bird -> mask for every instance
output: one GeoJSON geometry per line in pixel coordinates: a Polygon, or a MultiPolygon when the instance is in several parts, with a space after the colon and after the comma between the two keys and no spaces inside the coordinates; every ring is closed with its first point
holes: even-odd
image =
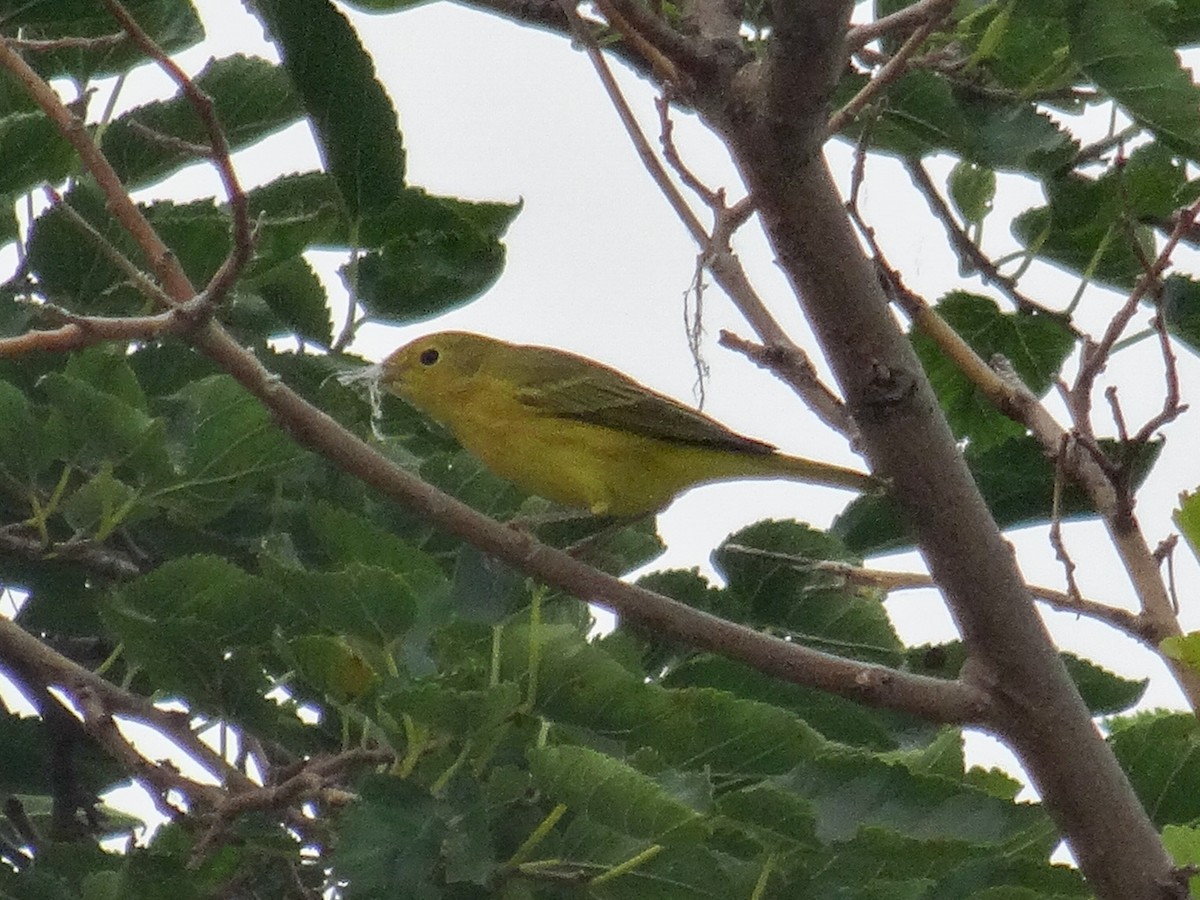
{"type": "Polygon", "coordinates": [[[690,487],[717,481],[770,478],[798,480],[862,492],[877,490],[882,482],[869,475],[841,466],[784,454],[771,444],[739,434],[706,415],[648,387],[607,365],[561,349],[511,343],[490,336],[460,331],[445,331],[420,337],[395,350],[377,366],[377,383],[449,429],[460,444],[495,474],[532,493],[566,507],[589,511],[592,515],[634,519],[657,513],[690,487]]]}

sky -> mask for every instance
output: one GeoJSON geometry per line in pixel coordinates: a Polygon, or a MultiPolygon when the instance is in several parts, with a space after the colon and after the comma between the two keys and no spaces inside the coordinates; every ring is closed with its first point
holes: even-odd
{"type": "MultiPolygon", "coordinates": [[[[476,301],[441,318],[403,328],[368,326],[353,349],[373,360],[420,333],[454,328],[569,349],[603,361],[672,396],[694,403],[696,374],[686,341],[684,297],[692,280],[697,249],[647,176],[585,56],[560,37],[523,28],[489,15],[439,1],[387,16],[349,12],[400,115],[407,152],[409,183],[452,197],[525,203],[506,237],[509,263],[497,283],[476,301]]],[[[715,286],[705,294],[703,356],[712,371],[705,385],[705,411],[736,430],[771,442],[788,452],[858,466],[864,465],[769,374],[715,343],[721,328],[752,338],[753,334],[715,286]]],[[[844,493],[799,484],[742,482],[704,487],[685,495],[661,516],[660,527],[669,549],[651,568],[699,566],[709,573],[708,554],[730,531],[763,518],[796,518],[824,528],[851,497],[844,493]]],[[[889,259],[911,288],[932,300],[956,288],[996,295],[960,273],[941,231],[895,161],[870,159],[861,205],[889,259]]],[[[1147,706],[1180,706],[1180,695],[1160,661],[1131,641],[1096,623],[1054,612],[1045,618],[1061,647],[1087,655],[1127,677],[1152,677],[1147,706]]],[[[1195,487],[1196,412],[1170,425],[1164,455],[1139,497],[1138,514],[1152,544],[1169,535],[1178,492],[1195,487]]],[[[1065,534],[1084,596],[1120,605],[1133,603],[1127,580],[1098,522],[1066,523],[1065,534]]],[[[186,71],[197,74],[210,56],[239,51],[274,57],[238,0],[198,0],[211,40],[180,57],[186,71]]],[[[793,298],[753,220],[736,238],[735,248],[773,312],[800,344],[818,352],[793,298]]],[[[1130,422],[1156,413],[1162,397],[1161,363],[1152,341],[1118,355],[1098,387],[1117,383],[1130,422]]],[[[246,187],[318,165],[308,128],[298,125],[237,155],[235,160],[246,187]]],[[[886,602],[903,639],[913,644],[951,639],[957,635],[935,591],[896,593],[886,602]]],[[[712,186],[724,186],[733,200],[743,193],[722,146],[691,116],[676,115],[676,139],[689,166],[712,186]]],[[[1039,185],[1001,175],[997,209],[985,230],[985,248],[997,256],[1014,248],[1006,223],[1018,211],[1044,202],[1039,185]]],[[[1065,579],[1042,527],[1009,534],[1028,580],[1061,589],[1065,579]]],[[[1050,306],[1064,306],[1077,288],[1073,277],[1036,265],[1021,287],[1050,306]]],[[[650,85],[617,66],[618,79],[653,141],[659,129],[650,85]]],[[[1181,546],[1175,558],[1185,628],[1200,628],[1200,613],[1186,602],[1200,586],[1196,560],[1181,546]]],[[[187,200],[217,192],[216,179],[191,169],[151,192],[187,200]]],[[[164,76],[149,72],[122,91],[121,109],[173,93],[164,76]]],[[[1081,325],[1098,333],[1122,298],[1110,294],[1084,306],[1081,325]]],[[[979,763],[1012,765],[1009,754],[975,737],[970,752],[979,763]]],[[[850,147],[831,143],[827,157],[844,189],[850,169],[850,147]]],[[[1200,385],[1200,363],[1179,351],[1185,399],[1200,385]]],[[[882,569],[921,570],[920,558],[912,552],[869,561],[882,569]]],[[[332,291],[340,289],[335,270],[345,261],[333,254],[318,254],[316,261],[332,291]]],[[[1069,123],[1086,137],[1101,137],[1109,120],[1105,114],[1069,123]]],[[[936,180],[944,177],[954,161],[942,158],[929,164],[936,180]]]]}

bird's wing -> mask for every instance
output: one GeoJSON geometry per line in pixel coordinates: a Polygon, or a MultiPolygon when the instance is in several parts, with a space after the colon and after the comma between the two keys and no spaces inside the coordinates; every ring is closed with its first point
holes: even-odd
{"type": "Polygon", "coordinates": [[[518,394],[520,401],[538,413],[572,419],[675,443],[714,447],[752,454],[770,453],[775,449],[772,445],[737,434],[709,417],[666,396],[653,391],[621,373],[598,363],[558,351],[535,352],[539,348],[528,348],[530,356],[525,359],[518,394]]]}

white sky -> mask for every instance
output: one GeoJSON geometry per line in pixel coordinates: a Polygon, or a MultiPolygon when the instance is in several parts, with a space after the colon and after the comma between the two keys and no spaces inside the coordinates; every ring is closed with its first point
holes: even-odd
{"type": "MultiPolygon", "coordinates": [[[[355,350],[376,359],[417,334],[448,328],[475,330],[522,342],[552,344],[602,360],[675,397],[690,399],[695,378],[683,327],[683,295],[691,281],[696,249],[642,168],[585,56],[564,40],[443,2],[384,16],[351,15],[402,118],[410,184],[468,199],[526,202],[507,236],[508,264],[498,283],[476,302],[431,323],[404,328],[366,328],[355,350]]],[[[789,452],[855,465],[855,457],[769,375],[715,343],[721,327],[752,337],[719,289],[706,294],[707,412],[743,433],[769,440],[789,452]]],[[[795,518],[825,527],[850,497],[843,493],[797,484],[748,482],[704,487],[684,496],[661,517],[661,530],[671,549],[653,567],[707,565],[707,555],[731,530],[766,517],[795,518]]],[[[862,206],[888,256],[913,289],[932,299],[954,288],[994,293],[960,277],[941,230],[897,163],[871,159],[862,206]]],[[[1046,618],[1061,647],[1081,653],[1128,677],[1152,677],[1147,704],[1180,706],[1179,693],[1159,660],[1133,642],[1093,622],[1053,613],[1046,618]]],[[[1197,412],[1169,426],[1166,451],[1139,498],[1138,515],[1152,545],[1168,535],[1178,492],[1196,487],[1197,412]]],[[[1064,529],[1081,588],[1091,598],[1124,606],[1134,602],[1123,571],[1098,523],[1069,523],[1064,529]]],[[[197,73],[210,56],[238,51],[272,55],[238,0],[198,0],[211,40],[181,57],[186,71],[197,73]]],[[[1162,403],[1162,367],[1152,341],[1118,355],[1100,385],[1118,384],[1128,421],[1138,424],[1162,403]]],[[[737,237],[736,248],[770,307],[804,346],[814,348],[805,324],[753,221],[737,237]]],[[[238,155],[239,171],[248,187],[317,164],[306,127],[296,127],[238,155]]],[[[736,199],[742,194],[722,147],[689,116],[676,116],[676,138],[691,168],[736,199]]],[[[950,639],[955,633],[935,593],[898,593],[887,603],[904,640],[913,643],[950,639]]],[[[1039,186],[1002,176],[998,208],[988,223],[986,246],[997,255],[1015,247],[1006,228],[1011,215],[1043,201],[1039,186]]],[[[1030,581],[1061,588],[1064,577],[1041,527],[1009,535],[1030,581]]],[[[1064,306],[1077,288],[1071,276],[1036,266],[1021,288],[1050,306],[1064,306]]],[[[1185,628],[1199,628],[1197,561],[1181,546],[1175,557],[1185,628]]],[[[655,143],[658,132],[650,85],[618,67],[620,81],[655,143]]],[[[126,88],[122,109],[173,92],[157,72],[126,88]]],[[[216,179],[190,171],[171,180],[168,188],[182,199],[213,194],[216,179]]],[[[1098,333],[1121,299],[1111,294],[1080,312],[1082,326],[1098,333]]],[[[1184,398],[1197,396],[1200,366],[1186,350],[1179,349],[1184,398]]],[[[849,148],[834,143],[827,156],[844,187],[850,167],[849,148]]],[[[973,758],[990,765],[1008,754],[972,739],[973,758]]],[[[911,554],[872,561],[880,567],[917,569],[920,560],[911,554]]],[[[320,263],[332,290],[341,260],[327,253],[320,263]]],[[[1107,126],[1107,113],[1086,122],[1085,137],[1099,137],[1107,126]]],[[[934,177],[944,177],[953,161],[933,162],[934,177]]]]}

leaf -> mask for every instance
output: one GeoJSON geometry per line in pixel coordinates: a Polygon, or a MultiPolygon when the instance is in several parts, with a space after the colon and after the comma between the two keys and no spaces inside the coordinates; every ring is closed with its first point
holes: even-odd
{"type": "Polygon", "coordinates": [[[75,160],[73,149],[51,121],[41,112],[15,112],[0,116],[0,196],[19,195],[43,183],[60,184],[71,170],[75,160]]]}
{"type": "MultiPolygon", "coordinates": [[[[23,40],[39,40],[105,38],[121,32],[119,26],[105,7],[88,0],[53,0],[53,2],[17,2],[14,9],[4,9],[4,26],[14,34],[19,27],[23,40]]],[[[145,60],[145,53],[130,40],[116,42],[68,40],[59,46],[37,54],[36,69],[44,76],[69,76],[83,84],[95,77],[117,74],[145,60]]],[[[201,40],[204,36],[203,27],[191,3],[160,0],[126,0],[123,5],[152,41],[168,55],[177,53],[201,40]]]]}
{"type": "Polygon", "coordinates": [[[909,716],[870,708],[820,690],[782,681],[762,674],[756,670],[731,660],[709,655],[693,655],[681,664],[673,668],[663,680],[664,686],[672,688],[713,688],[741,698],[774,705],[792,713],[828,739],[872,750],[895,750],[903,739],[906,743],[919,740],[923,732],[932,733],[934,729],[909,716]]]}
{"type": "MultiPolygon", "coordinates": [[[[965,87],[953,88],[949,80],[929,72],[917,70],[906,73],[889,88],[877,119],[871,123],[867,132],[871,149],[904,157],[924,157],[943,150],[986,169],[1047,174],[1060,170],[1075,155],[1075,141],[1032,105],[1020,99],[999,99],[965,87]]],[[[850,100],[849,92],[863,86],[857,78],[843,79],[839,99],[850,100]]],[[[862,117],[847,128],[844,136],[857,138],[864,127],[862,117]]]]}
{"type": "Polygon", "coordinates": [[[445,312],[477,296],[493,283],[502,271],[505,259],[504,248],[495,235],[476,226],[464,217],[448,222],[446,214],[456,202],[425,197],[421,192],[409,191],[410,201],[406,203],[414,220],[408,222],[409,230],[359,259],[357,275],[358,298],[370,318],[393,323],[402,323],[423,320],[445,312]]]}
{"type": "Polygon", "coordinates": [[[661,843],[694,841],[703,835],[706,826],[699,814],[667,793],[650,778],[614,758],[583,747],[562,746],[533,749],[529,752],[530,767],[535,783],[552,798],[600,823],[628,835],[661,843]]]}
{"type": "Polygon", "coordinates": [[[956,164],[949,177],[949,191],[951,199],[963,219],[972,224],[980,224],[991,209],[996,190],[996,179],[993,171],[973,163],[962,161],[956,164]]]}
{"type": "MultiPolygon", "coordinates": [[[[970,346],[986,362],[999,355],[1010,363],[1025,385],[1038,397],[1049,389],[1075,344],[1074,336],[1062,322],[1047,314],[1019,311],[1006,314],[989,298],[963,292],[952,292],[940,300],[934,309],[970,346]]],[[[956,437],[968,439],[976,450],[1024,435],[1025,427],[1000,413],[953,361],[944,355],[934,341],[916,327],[911,334],[912,342],[956,437]]]]}
{"type": "Polygon", "coordinates": [[[1173,512],[1172,519],[1194,554],[1200,560],[1200,491],[1183,493],[1180,498],[1180,506],[1173,512]]]}
{"type": "Polygon", "coordinates": [[[0,379],[0,468],[20,484],[31,484],[51,463],[53,456],[41,423],[35,416],[35,409],[27,396],[15,386],[0,379]]]}
{"type": "Polygon", "coordinates": [[[1168,332],[1179,340],[1195,354],[1200,354],[1200,283],[1185,275],[1174,272],[1164,280],[1162,298],[1162,311],[1168,332]]]}
{"type": "Polygon", "coordinates": [[[374,65],[345,16],[326,0],[259,0],[252,7],[280,52],[284,68],[308,112],[327,167],[336,180],[343,202],[354,221],[391,205],[404,192],[405,155],[395,110],[376,76],[374,65]]]}
{"type": "MultiPolygon", "coordinates": [[[[1200,829],[1175,825],[1166,825],[1162,831],[1163,844],[1177,867],[1189,867],[1193,872],[1200,861],[1200,829]]],[[[1200,889],[1200,876],[1193,876],[1189,880],[1189,894],[1195,896],[1200,889]]]]}
{"type": "Polygon", "coordinates": [[[869,826],[924,840],[950,840],[997,846],[1021,846],[1024,852],[1048,854],[1058,841],[1057,832],[1040,807],[1017,805],[944,777],[915,773],[900,765],[889,765],[867,754],[844,752],[829,752],[776,779],[775,784],[809,801],[815,813],[817,837],[827,843],[849,840],[869,826]]]}
{"type": "Polygon", "coordinates": [[[345,896],[348,900],[382,900],[395,896],[397,886],[403,885],[404,895],[413,900],[438,900],[444,895],[436,874],[441,862],[441,847],[448,834],[447,824],[438,814],[438,803],[414,783],[396,778],[375,776],[366,780],[359,789],[361,799],[346,813],[333,858],[333,867],[338,878],[346,881],[345,896]]]}
{"type": "MultiPolygon", "coordinates": [[[[1050,521],[1054,510],[1054,487],[1056,472],[1038,442],[1033,437],[1020,437],[975,452],[969,445],[966,454],[967,463],[998,526],[1008,528],[1050,521]]],[[[893,500],[877,496],[862,496],[853,501],[834,522],[829,530],[852,550],[865,556],[912,546],[913,540],[893,500]]],[[[1135,490],[1144,481],[1162,449],[1162,441],[1138,445],[1124,445],[1112,440],[1099,440],[1099,444],[1110,458],[1131,467],[1131,482],[1135,490]]],[[[1083,490],[1072,482],[1064,484],[1059,512],[1066,519],[1093,516],[1095,511],[1083,490]]]]}
{"type": "Polygon", "coordinates": [[[730,536],[713,554],[714,567],[727,580],[727,590],[741,600],[750,611],[747,623],[787,629],[793,639],[813,648],[890,665],[899,660],[901,645],[881,604],[882,596],[877,590],[850,585],[843,577],[820,570],[818,563],[827,560],[860,563],[835,537],[795,522],[769,521],[758,523],[730,536]]]}
{"type": "MultiPolygon", "coordinates": [[[[1060,657],[1089,710],[1095,715],[1109,715],[1125,710],[1138,702],[1146,691],[1147,680],[1126,679],[1089,660],[1063,651],[1060,657]]],[[[910,648],[905,669],[916,673],[946,679],[958,678],[966,658],[966,649],[960,641],[910,648]]]]}
{"type": "Polygon", "coordinates": [[[1189,825],[1200,816],[1200,730],[1193,716],[1175,713],[1147,713],[1127,719],[1113,721],[1109,743],[1156,827],[1160,829],[1169,824],[1189,825]]]}
{"type": "Polygon", "coordinates": [[[259,295],[280,323],[270,336],[275,337],[294,334],[302,340],[314,342],[322,346],[329,346],[333,339],[331,316],[325,289],[309,263],[301,257],[293,257],[264,271],[260,269],[239,282],[238,293],[250,292],[259,295]]]}
{"type": "MultiPolygon", "coordinates": [[[[706,767],[714,773],[770,774],[786,771],[823,745],[820,736],[789,712],[769,704],[740,699],[723,691],[701,688],[669,690],[648,683],[598,647],[586,644],[573,630],[561,625],[557,631],[544,630],[541,642],[540,688],[537,699],[539,713],[551,720],[584,729],[606,739],[619,741],[631,752],[643,747],[652,750],[665,764],[690,769],[706,767]]],[[[525,671],[529,637],[527,630],[510,626],[504,631],[501,674],[512,678],[525,671]]]]}
{"type": "Polygon", "coordinates": [[[270,687],[257,656],[257,648],[271,638],[276,622],[283,620],[286,611],[277,588],[216,556],[177,557],[121,589],[106,605],[102,617],[124,644],[125,651],[153,680],[158,690],[183,697],[203,709],[229,714],[249,724],[266,724],[278,716],[278,707],[262,697],[270,687]]]}
{"type": "Polygon", "coordinates": [[[1131,244],[1129,230],[1140,247],[1141,256],[1153,259],[1153,237],[1146,228],[1131,227],[1127,219],[1132,213],[1117,177],[1109,176],[1095,180],[1072,174],[1048,182],[1049,205],[1024,211],[1013,219],[1011,227],[1014,237],[1032,253],[1074,273],[1108,285],[1128,289],[1144,272],[1140,257],[1131,244]]]}
{"type": "MultiPolygon", "coordinates": [[[[194,79],[195,86],[213,101],[213,111],[232,152],[249,146],[301,117],[303,110],[286,76],[279,66],[262,59],[236,54],[229,57],[212,60],[194,79]]],[[[179,147],[183,143],[207,147],[210,141],[207,130],[189,99],[178,94],[169,100],[152,102],[133,109],[112,121],[103,131],[102,149],[126,185],[136,187],[160,180],[175,170],[204,159],[179,147]],[[145,133],[144,129],[176,141],[156,140],[145,133]]]]}
{"type": "Polygon", "coordinates": [[[279,430],[261,403],[226,374],[199,379],[185,386],[171,398],[178,408],[172,419],[170,439],[179,457],[180,476],[155,496],[157,501],[169,505],[177,516],[197,524],[210,521],[229,512],[238,503],[250,501],[282,472],[303,458],[303,452],[279,430]]]}
{"type": "Polygon", "coordinates": [[[1194,160],[1200,159],[1200,91],[1182,66],[1173,48],[1136,9],[1124,0],[1079,0],[1069,4],[1070,51],[1075,61],[1100,87],[1114,97],[1133,118],[1154,132],[1160,140],[1194,160]]]}

